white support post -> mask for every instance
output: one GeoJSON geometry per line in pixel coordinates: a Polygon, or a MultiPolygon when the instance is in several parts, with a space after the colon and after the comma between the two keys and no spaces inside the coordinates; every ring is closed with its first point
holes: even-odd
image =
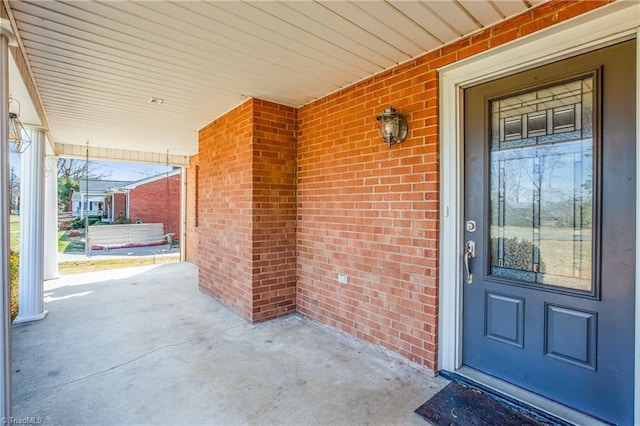
{"type": "Polygon", "coordinates": [[[57,161],[56,157],[48,156],[45,161],[45,205],[44,212],[45,216],[44,221],[44,280],[48,280],[58,278],[59,274],[58,267],[58,203],[57,173],[57,161]]]}
{"type": "Polygon", "coordinates": [[[10,237],[10,224],[9,213],[10,209],[9,196],[9,143],[8,138],[9,128],[8,124],[9,110],[9,87],[8,76],[9,56],[8,45],[14,38],[10,22],[1,18],[0,23],[0,196],[0,228],[1,232],[0,253],[2,284],[0,291],[0,331],[1,335],[0,348],[0,419],[6,421],[11,418],[12,408],[12,368],[10,302],[10,269],[9,265],[10,237]]]}
{"type": "Polygon", "coordinates": [[[43,308],[44,252],[44,173],[45,132],[41,129],[34,129],[31,133],[32,142],[22,155],[21,176],[20,243],[19,296],[19,311],[14,323],[21,323],[41,320],[48,314],[43,308]]]}

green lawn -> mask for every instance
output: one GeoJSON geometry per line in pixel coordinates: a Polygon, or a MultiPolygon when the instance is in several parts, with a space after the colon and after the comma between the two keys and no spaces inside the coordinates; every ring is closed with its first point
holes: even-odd
{"type": "Polygon", "coordinates": [[[10,248],[15,251],[19,251],[19,234],[20,236],[19,229],[20,227],[19,216],[15,215],[10,215],[10,248]]]}
{"type": "MultiPolygon", "coordinates": [[[[81,240],[82,236],[74,237],[69,237],[69,231],[58,231],[58,253],[80,252],[84,252],[84,244],[81,240]]],[[[18,215],[10,215],[10,249],[19,252],[20,223],[20,219],[18,215]]]]}
{"type": "Polygon", "coordinates": [[[62,231],[58,231],[58,252],[61,253],[80,252],[84,252],[84,242],[81,241],[82,236],[73,237],[69,236],[69,231],[64,231],[60,230],[62,231]]]}

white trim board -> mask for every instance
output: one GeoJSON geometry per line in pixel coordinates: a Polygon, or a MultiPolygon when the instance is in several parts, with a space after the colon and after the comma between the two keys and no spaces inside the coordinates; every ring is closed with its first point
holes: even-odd
{"type": "MultiPolygon", "coordinates": [[[[440,301],[438,369],[454,371],[462,366],[462,275],[463,175],[463,89],[467,87],[573,56],[621,41],[636,38],[640,35],[640,2],[630,1],[618,1],[590,12],[504,45],[439,69],[440,113],[440,189],[441,212],[440,219],[440,269],[439,273],[440,301]]],[[[635,421],[640,424],[640,333],[640,254],[636,250],[635,384],[635,421]]],[[[640,124],[637,116],[637,136],[636,233],[636,247],[640,247],[640,124]]],[[[640,97],[640,64],[636,64],[638,87],[637,104],[640,97]]]]}
{"type": "MultiPolygon", "coordinates": [[[[640,250],[638,249],[640,246],[640,28],[638,28],[636,34],[636,56],[637,60],[636,65],[636,145],[636,259],[635,280],[636,286],[635,299],[636,303],[635,320],[635,367],[634,371],[635,379],[634,393],[635,397],[634,418],[636,424],[640,422],[640,320],[640,250]]],[[[640,6],[638,6],[636,12],[636,19],[640,20],[640,6]]]]}
{"type": "Polygon", "coordinates": [[[87,145],[86,146],[61,143],[54,143],[55,155],[62,157],[85,159],[87,156],[92,160],[100,160],[130,162],[145,163],[153,163],[163,165],[182,166],[189,167],[190,157],[185,155],[173,154],[168,152],[164,153],[110,148],[87,145]]]}

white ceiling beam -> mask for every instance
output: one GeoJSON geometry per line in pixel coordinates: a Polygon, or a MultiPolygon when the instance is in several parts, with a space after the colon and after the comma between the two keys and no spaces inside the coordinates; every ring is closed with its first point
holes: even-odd
{"type": "Polygon", "coordinates": [[[180,155],[154,152],[129,150],[77,145],[73,144],[55,143],[55,155],[62,157],[85,159],[107,161],[130,162],[176,166],[189,166],[189,157],[180,155]]]}

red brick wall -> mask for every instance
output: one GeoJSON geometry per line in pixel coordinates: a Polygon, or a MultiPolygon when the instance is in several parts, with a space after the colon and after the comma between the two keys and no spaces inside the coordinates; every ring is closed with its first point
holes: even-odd
{"type": "Polygon", "coordinates": [[[437,86],[436,71],[428,66],[411,64],[371,79],[299,109],[298,178],[298,299],[298,311],[363,339],[385,347],[430,368],[435,368],[437,328],[438,172],[437,86]],[[405,115],[411,129],[406,141],[389,149],[379,135],[377,117],[389,104],[405,115]],[[348,284],[338,284],[338,273],[347,274],[348,284]]]}
{"type": "Polygon", "coordinates": [[[252,213],[253,102],[249,100],[229,113],[200,130],[198,163],[199,167],[198,233],[199,237],[198,251],[201,289],[206,292],[222,300],[247,318],[252,317],[252,284],[253,266],[252,243],[252,213]]]}
{"type": "Polygon", "coordinates": [[[437,370],[439,181],[438,150],[438,91],[437,68],[507,42],[599,6],[606,2],[568,2],[550,3],[423,56],[416,60],[321,99],[299,109],[298,170],[298,256],[297,307],[300,312],[363,339],[385,347],[433,370],[437,370]],[[388,149],[378,134],[376,116],[391,104],[405,115],[411,129],[404,144],[388,149]],[[338,284],[337,273],[348,275],[348,284],[338,284]]]}
{"type": "Polygon", "coordinates": [[[236,308],[251,320],[269,318],[275,302],[284,296],[285,309],[274,314],[287,312],[294,302],[300,312],[370,342],[381,345],[431,369],[437,370],[439,181],[438,148],[438,68],[599,7],[609,1],[553,1],[527,12],[298,109],[297,153],[292,161],[286,143],[295,111],[260,101],[248,101],[200,132],[199,164],[201,173],[199,246],[201,285],[236,308]],[[406,116],[410,127],[409,138],[402,144],[388,149],[379,136],[375,116],[391,104],[406,116]],[[297,168],[295,210],[289,204],[288,166],[295,162],[297,168]],[[297,280],[294,284],[288,275],[289,247],[296,255],[297,280]],[[288,225],[293,211],[297,215],[296,248],[292,245],[288,225]],[[259,154],[264,139],[278,139],[278,144],[259,154]],[[255,113],[255,148],[251,150],[251,123],[255,113]],[[347,274],[348,284],[338,284],[337,274],[347,274]],[[266,287],[271,273],[270,286],[282,280],[284,287],[266,287]],[[293,284],[298,291],[295,299],[288,295],[293,284]],[[285,186],[275,190],[280,178],[285,186]],[[278,276],[278,264],[285,272],[278,276]]]}
{"type": "Polygon", "coordinates": [[[186,178],[186,197],[187,201],[186,218],[186,231],[187,236],[186,247],[186,260],[195,264],[199,264],[199,231],[199,223],[198,218],[199,203],[196,203],[197,188],[199,177],[199,163],[197,155],[190,158],[190,165],[187,169],[186,178]]]}
{"type": "Polygon", "coordinates": [[[116,213],[114,215],[113,220],[117,219],[122,212],[122,217],[126,217],[126,194],[121,193],[117,193],[112,195],[115,197],[113,198],[114,202],[114,210],[112,210],[116,213]]]}
{"type": "Polygon", "coordinates": [[[295,109],[255,99],[254,106],[253,192],[253,250],[254,268],[253,321],[274,317],[295,311],[296,281],[296,131],[297,113],[295,109]]]}
{"type": "MultiPolygon", "coordinates": [[[[177,239],[180,235],[181,174],[177,175],[166,177],[147,183],[139,185],[130,191],[129,196],[129,217],[133,223],[138,219],[145,223],[163,223],[165,233],[174,233],[177,239]]],[[[116,218],[119,211],[116,207],[116,218]]]]}
{"type": "Polygon", "coordinates": [[[188,174],[188,209],[192,211],[188,216],[188,258],[200,265],[200,285],[203,290],[221,299],[252,321],[259,321],[295,311],[296,281],[295,243],[296,217],[295,212],[296,110],[268,102],[252,99],[199,131],[199,155],[192,159],[188,174]],[[196,208],[196,186],[199,197],[196,208]]]}

